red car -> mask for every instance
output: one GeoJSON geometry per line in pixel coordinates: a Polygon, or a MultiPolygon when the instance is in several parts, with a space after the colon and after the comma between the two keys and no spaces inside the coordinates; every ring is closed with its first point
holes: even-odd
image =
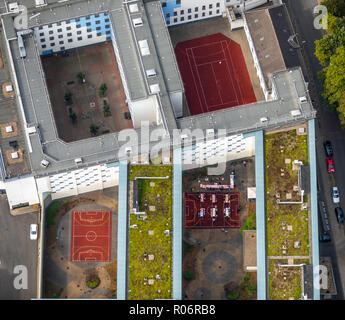
{"type": "Polygon", "coordinates": [[[332,158],[326,158],[327,164],[328,173],[334,173],[335,171],[334,163],[332,158]]]}

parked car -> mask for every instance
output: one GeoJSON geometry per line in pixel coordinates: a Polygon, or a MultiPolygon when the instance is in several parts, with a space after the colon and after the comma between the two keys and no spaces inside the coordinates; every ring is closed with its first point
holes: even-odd
{"type": "Polygon", "coordinates": [[[328,157],[332,157],[333,155],[333,149],[330,141],[325,141],[324,144],[324,146],[327,158],[328,157]]]}
{"type": "Polygon", "coordinates": [[[338,203],[340,202],[340,198],[338,189],[337,187],[333,187],[332,190],[332,195],[333,203],[338,203]]]}
{"type": "Polygon", "coordinates": [[[338,223],[343,223],[345,219],[344,216],[343,211],[341,207],[337,207],[336,209],[335,207],[335,212],[338,223]]]}
{"type": "Polygon", "coordinates": [[[335,171],[334,163],[333,158],[326,158],[327,166],[328,173],[334,173],[335,171]]]}
{"type": "Polygon", "coordinates": [[[30,227],[30,239],[32,240],[36,240],[37,238],[38,229],[38,225],[36,224],[31,224],[30,227]]]}
{"type": "Polygon", "coordinates": [[[331,238],[329,234],[325,233],[321,234],[319,236],[319,241],[322,242],[330,242],[331,240],[331,238]]]}

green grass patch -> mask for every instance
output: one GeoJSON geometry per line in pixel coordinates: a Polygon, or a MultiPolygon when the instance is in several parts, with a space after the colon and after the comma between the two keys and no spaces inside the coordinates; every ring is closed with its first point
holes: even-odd
{"type": "Polygon", "coordinates": [[[305,166],[308,162],[308,147],[306,135],[297,135],[296,130],[265,135],[266,195],[266,209],[267,253],[269,256],[280,255],[309,255],[308,211],[302,210],[300,204],[282,205],[277,204],[278,194],[280,201],[300,201],[300,193],[293,191],[293,187],[298,185],[298,170],[292,170],[292,161],[297,160],[302,161],[305,166]],[[286,199],[287,193],[291,193],[292,199],[286,199]],[[290,163],[286,163],[286,159],[290,159],[290,163]]]}
{"type": "Polygon", "coordinates": [[[247,218],[243,226],[240,231],[241,235],[243,235],[243,231],[246,230],[256,230],[256,212],[252,212],[247,218]]]}
{"type": "Polygon", "coordinates": [[[269,259],[269,300],[288,300],[290,297],[294,300],[300,300],[302,291],[301,284],[301,267],[279,267],[278,264],[287,264],[288,260],[283,260],[269,259]]]}
{"type": "Polygon", "coordinates": [[[46,227],[48,228],[55,224],[55,217],[56,213],[60,208],[62,203],[60,202],[62,201],[55,201],[50,204],[50,205],[46,210],[46,227]]]}

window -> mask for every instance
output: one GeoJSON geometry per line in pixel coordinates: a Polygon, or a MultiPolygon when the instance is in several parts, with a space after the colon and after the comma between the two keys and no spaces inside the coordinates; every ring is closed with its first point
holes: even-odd
{"type": "Polygon", "coordinates": [[[162,5],[162,7],[166,7],[167,3],[165,2],[163,2],[162,5]]]}
{"type": "Polygon", "coordinates": [[[203,11],[202,16],[205,17],[205,12],[204,13],[203,11]]]}
{"type": "Polygon", "coordinates": [[[96,24],[100,24],[100,21],[98,20],[97,19],[96,24]]]}
{"type": "Polygon", "coordinates": [[[181,10],[180,13],[181,15],[184,14],[184,10],[181,10]]]}
{"type": "Polygon", "coordinates": [[[79,22],[80,20],[78,17],[75,21],[75,22],[79,22]]]}
{"type": "Polygon", "coordinates": [[[188,9],[188,13],[191,13],[193,11],[190,9],[188,9]]]}
{"type": "Polygon", "coordinates": [[[67,36],[71,37],[72,35],[72,33],[67,33],[67,36]]]}
{"type": "Polygon", "coordinates": [[[88,39],[92,38],[92,34],[91,34],[87,36],[88,39]]]}
{"type": "Polygon", "coordinates": [[[63,35],[58,35],[58,38],[61,39],[63,38],[63,35]]]}
{"type": "Polygon", "coordinates": [[[98,37],[102,36],[102,34],[103,33],[99,32],[97,34],[98,37]]]}
{"type": "Polygon", "coordinates": [[[42,48],[45,49],[46,47],[45,43],[44,45],[43,43],[42,48]]]}
{"type": "Polygon", "coordinates": [[[55,43],[50,43],[50,46],[53,47],[55,46],[55,43]]]}
{"type": "Polygon", "coordinates": [[[96,18],[99,18],[99,14],[97,14],[93,16],[96,18]]]}
{"type": "Polygon", "coordinates": [[[71,30],[71,26],[69,26],[65,28],[67,29],[65,30],[70,31],[71,30]]]}
{"type": "Polygon", "coordinates": [[[193,11],[198,12],[198,7],[195,7],[195,10],[193,11]]]}
{"type": "Polygon", "coordinates": [[[49,31],[49,34],[53,34],[53,31],[49,31]]]}
{"type": "Polygon", "coordinates": [[[77,35],[80,35],[82,32],[81,31],[77,31],[77,35]]]}
{"type": "Polygon", "coordinates": [[[87,31],[88,33],[93,31],[92,30],[91,28],[87,28],[87,31]]]}
{"type": "Polygon", "coordinates": [[[110,22],[110,19],[108,18],[104,20],[106,24],[107,23],[110,22]]]}
{"type": "Polygon", "coordinates": [[[73,39],[68,39],[69,44],[70,43],[73,42],[73,39]]]}
{"type": "Polygon", "coordinates": [[[174,23],[176,23],[178,19],[176,18],[174,18],[174,23]]]}
{"type": "Polygon", "coordinates": [[[91,26],[91,22],[87,22],[86,25],[87,26],[91,26]]]}
{"type": "Polygon", "coordinates": [[[43,43],[47,40],[44,39],[39,40],[42,42],[40,43],[43,43]]]}
{"type": "Polygon", "coordinates": [[[107,35],[111,34],[111,31],[109,30],[107,31],[106,32],[107,35]]]}
{"type": "Polygon", "coordinates": [[[50,40],[54,40],[54,37],[53,36],[48,39],[50,40]]]}
{"type": "Polygon", "coordinates": [[[181,4],[181,0],[176,0],[176,4],[178,5],[181,4]]]}
{"type": "Polygon", "coordinates": [[[77,23],[76,28],[81,28],[81,26],[82,25],[78,24],[77,23]]]}
{"type": "Polygon", "coordinates": [[[174,12],[174,16],[177,16],[177,12],[175,10],[174,12]]]}
{"type": "Polygon", "coordinates": [[[100,27],[96,27],[96,29],[97,31],[101,30],[101,27],[99,26],[100,27]]]}
{"type": "Polygon", "coordinates": [[[190,14],[188,17],[188,20],[191,20],[192,16],[190,14]]]}
{"type": "Polygon", "coordinates": [[[60,28],[56,30],[58,31],[57,32],[61,33],[62,31],[62,29],[60,28]]]}
{"type": "Polygon", "coordinates": [[[105,26],[106,29],[110,29],[110,24],[106,25],[105,26]]]}
{"type": "Polygon", "coordinates": [[[167,13],[166,16],[168,19],[170,17],[170,13],[167,13]]]}
{"type": "Polygon", "coordinates": [[[64,41],[59,41],[59,44],[62,45],[64,44],[64,41]]]}
{"type": "Polygon", "coordinates": [[[220,12],[219,8],[218,10],[217,8],[216,13],[219,14],[220,12]]]}
{"type": "Polygon", "coordinates": [[[55,25],[60,26],[61,26],[61,22],[59,22],[55,25]]]}
{"type": "Polygon", "coordinates": [[[65,47],[60,47],[60,50],[63,51],[65,50],[65,47]]]}
{"type": "Polygon", "coordinates": [[[180,21],[184,21],[184,17],[182,17],[181,16],[180,21]]]}
{"type": "Polygon", "coordinates": [[[212,11],[209,11],[209,15],[212,15],[212,11]]]}
{"type": "Polygon", "coordinates": [[[198,18],[198,14],[195,14],[194,17],[197,18],[198,18]]]}
{"type": "Polygon", "coordinates": [[[78,37],[77,40],[80,41],[82,40],[82,37],[78,37]]]}
{"type": "Polygon", "coordinates": [[[217,3],[216,6],[218,9],[220,7],[220,3],[217,3]]]}
{"type": "Polygon", "coordinates": [[[204,4],[202,7],[202,10],[206,10],[206,6],[204,4]]]}
{"type": "Polygon", "coordinates": [[[44,37],[44,33],[43,33],[38,34],[42,37],[43,35],[44,37]]]}
{"type": "Polygon", "coordinates": [[[209,4],[209,9],[213,8],[212,7],[212,4],[209,4]]]}

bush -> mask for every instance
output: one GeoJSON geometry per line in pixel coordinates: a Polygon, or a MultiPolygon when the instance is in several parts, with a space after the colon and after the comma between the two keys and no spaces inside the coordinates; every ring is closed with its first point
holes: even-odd
{"type": "Polygon", "coordinates": [[[99,91],[99,95],[101,98],[105,97],[107,89],[107,87],[105,83],[104,83],[100,86],[99,91]]]}
{"type": "Polygon", "coordinates": [[[95,278],[91,278],[86,280],[86,283],[88,287],[92,289],[96,288],[99,284],[100,283],[100,279],[97,277],[95,278]]]}
{"type": "Polygon", "coordinates": [[[56,201],[52,203],[51,203],[49,207],[47,208],[46,213],[46,227],[48,228],[56,223],[54,221],[56,212],[58,211],[61,205],[61,203],[60,201],[56,201]]]}
{"type": "Polygon", "coordinates": [[[191,271],[186,271],[185,270],[184,275],[185,280],[189,280],[188,281],[192,280],[193,276],[193,275],[191,271]]]}
{"type": "Polygon", "coordinates": [[[227,299],[232,300],[236,300],[238,299],[240,295],[239,291],[232,293],[228,293],[227,295],[227,299]]]}

